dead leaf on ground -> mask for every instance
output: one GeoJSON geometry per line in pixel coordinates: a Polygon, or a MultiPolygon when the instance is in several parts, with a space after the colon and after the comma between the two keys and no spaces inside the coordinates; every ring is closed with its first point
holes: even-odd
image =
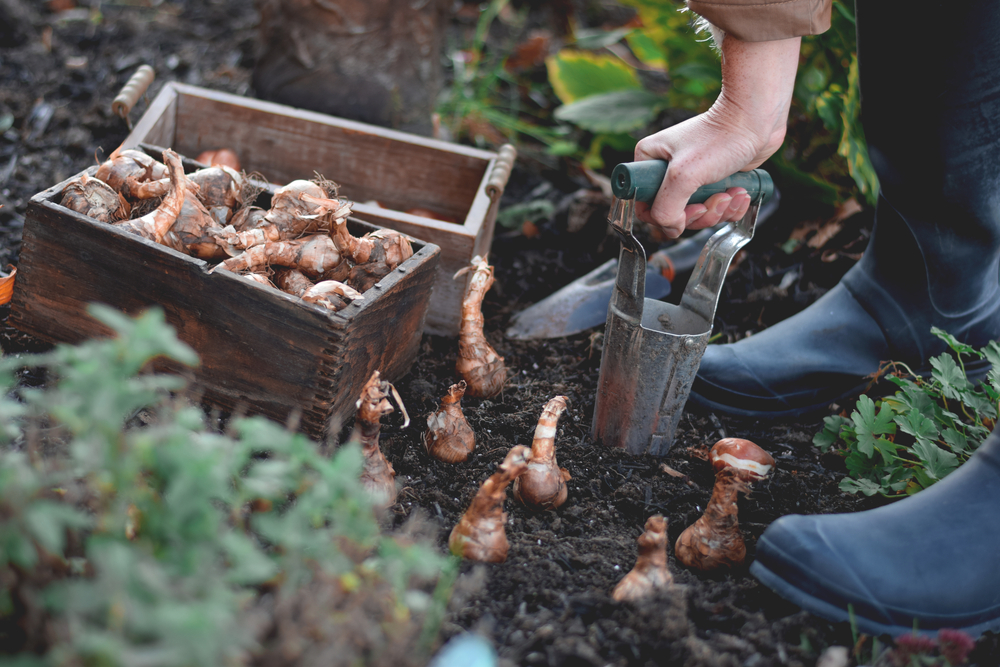
{"type": "Polygon", "coordinates": [[[844,221],[854,215],[862,211],[862,208],[855,198],[850,198],[837,207],[834,216],[825,222],[812,237],[808,240],[807,245],[812,248],[817,249],[824,247],[829,241],[841,231],[844,221]]]}
{"type": "Polygon", "coordinates": [[[515,47],[513,52],[504,63],[504,69],[510,72],[533,68],[542,65],[549,53],[552,35],[548,30],[541,29],[531,31],[526,39],[515,47]]]}

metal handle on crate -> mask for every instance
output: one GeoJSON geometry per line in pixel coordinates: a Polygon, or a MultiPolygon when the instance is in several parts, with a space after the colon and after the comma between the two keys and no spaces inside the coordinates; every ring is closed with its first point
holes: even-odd
{"type": "MultiPolygon", "coordinates": [[[[648,160],[639,162],[623,163],[616,166],[612,174],[612,191],[615,197],[652,203],[666,175],[668,163],[662,160],[648,160]]],[[[738,172],[720,181],[700,187],[689,200],[689,203],[702,203],[711,196],[734,187],[743,187],[751,197],[752,202],[761,204],[773,194],[773,182],[769,174],[760,168],[747,172],[738,172]]]]}

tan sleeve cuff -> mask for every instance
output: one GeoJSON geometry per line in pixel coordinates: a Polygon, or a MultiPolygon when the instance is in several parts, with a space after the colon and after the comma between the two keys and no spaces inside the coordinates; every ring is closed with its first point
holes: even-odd
{"type": "Polygon", "coordinates": [[[822,33],[830,27],[832,0],[687,0],[688,8],[738,39],[751,42],[777,40],[822,33]]]}

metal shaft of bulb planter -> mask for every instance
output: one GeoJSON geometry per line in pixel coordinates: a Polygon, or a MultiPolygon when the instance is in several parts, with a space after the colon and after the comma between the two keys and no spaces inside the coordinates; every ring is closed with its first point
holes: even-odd
{"type": "Polygon", "coordinates": [[[619,164],[612,173],[612,187],[615,197],[609,221],[622,242],[615,288],[608,312],[592,429],[592,439],[607,446],[627,449],[632,454],[665,455],[673,443],[674,435],[711,334],[716,307],[726,273],[736,252],[752,238],[759,209],[774,189],[770,175],[761,169],[737,173],[719,182],[700,188],[688,202],[702,203],[711,195],[736,187],[743,187],[751,197],[751,207],[740,221],[723,225],[706,243],[678,306],[645,298],[646,257],[642,247],[633,234],[635,200],[652,203],[667,171],[667,163],[660,160],[619,164]]]}

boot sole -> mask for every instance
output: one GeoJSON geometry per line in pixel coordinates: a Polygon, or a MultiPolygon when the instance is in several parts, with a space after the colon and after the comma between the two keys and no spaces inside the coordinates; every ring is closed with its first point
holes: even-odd
{"type": "MultiPolygon", "coordinates": [[[[835,606],[798,588],[769,569],[759,561],[755,561],[750,567],[750,574],[763,584],[786,600],[815,615],[836,623],[852,623],[852,618],[847,610],[835,606]]],[[[925,629],[911,624],[906,626],[894,624],[889,625],[867,618],[855,612],[853,622],[859,632],[872,636],[888,635],[893,638],[908,634],[916,633],[924,636],[935,637],[941,628],[925,629]]],[[[967,626],[950,626],[946,629],[960,630],[975,638],[987,632],[1000,630],[1000,617],[987,621],[967,626]]]]}

